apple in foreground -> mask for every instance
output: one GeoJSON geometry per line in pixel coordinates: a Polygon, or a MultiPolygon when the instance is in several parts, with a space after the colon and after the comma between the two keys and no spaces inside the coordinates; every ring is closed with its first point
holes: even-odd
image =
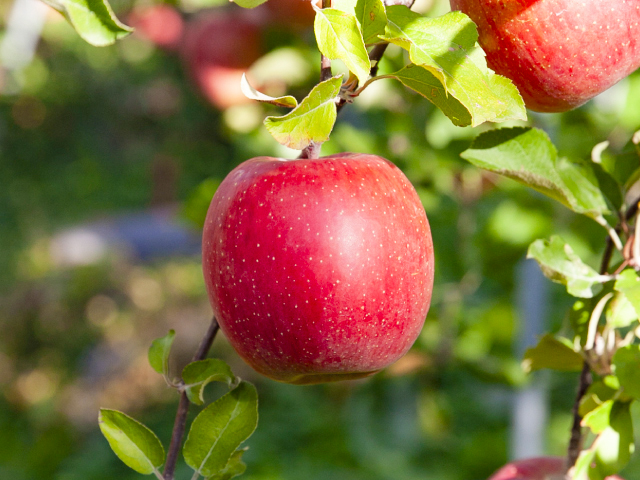
{"type": "Polygon", "coordinates": [[[488,65],[497,73],[510,78],[518,88],[528,108],[539,112],[561,112],[576,108],[621,80],[640,66],[640,1],[631,0],[450,0],[451,8],[465,13],[477,24],[480,44],[486,53],[488,65]]]}
{"type": "Polygon", "coordinates": [[[431,300],[434,270],[433,244],[427,218],[416,191],[401,171],[389,161],[374,155],[345,153],[316,159],[287,160],[269,157],[258,157],[242,163],[227,176],[215,193],[208,211],[203,233],[203,274],[214,313],[224,334],[241,357],[257,371],[275,380],[299,385],[360,378],[373,374],[394,362],[407,352],[421,331],[431,300]]]}
{"type": "MultiPolygon", "coordinates": [[[[565,458],[559,457],[538,457],[515,461],[504,466],[491,476],[489,480],[565,480],[565,475],[566,467],[565,458]]],[[[604,480],[624,480],[617,476],[609,476],[604,480]]]]}
{"type": "Polygon", "coordinates": [[[249,12],[242,9],[232,10],[218,8],[201,13],[186,26],[184,38],[180,49],[180,53],[187,70],[202,95],[217,108],[223,110],[231,106],[251,102],[241,91],[240,82],[242,75],[262,54],[260,26],[249,12]]]}

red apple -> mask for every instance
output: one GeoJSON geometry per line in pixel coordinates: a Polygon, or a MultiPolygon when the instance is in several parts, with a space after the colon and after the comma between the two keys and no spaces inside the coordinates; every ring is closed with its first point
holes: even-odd
{"type": "Polygon", "coordinates": [[[522,95],[527,107],[539,112],[561,112],[576,108],[621,80],[640,66],[640,1],[631,0],[450,0],[451,8],[466,13],[478,26],[480,44],[486,53],[489,66],[498,73],[512,79],[522,95]]]}
{"type": "MultiPolygon", "coordinates": [[[[489,480],[564,480],[564,474],[566,470],[565,458],[559,457],[539,457],[515,461],[504,466],[491,476],[489,480]]],[[[605,480],[622,480],[619,476],[610,476],[605,480]]]]}
{"type": "MultiPolygon", "coordinates": [[[[270,20],[277,24],[296,27],[310,27],[314,24],[315,12],[313,9],[311,0],[270,0],[265,4],[270,14],[270,20]]],[[[315,4],[321,8],[321,1],[317,1],[315,4]]]]}
{"type": "Polygon", "coordinates": [[[307,384],[366,377],[391,364],[407,352],[420,332],[430,304],[434,270],[433,247],[429,225],[416,191],[401,171],[389,161],[373,155],[346,153],[315,159],[286,160],[268,157],[258,157],[245,162],[232,171],[221,184],[211,202],[203,232],[203,272],[210,300],[221,329],[241,357],[257,371],[275,380],[298,384],[307,384]]]}
{"type": "Polygon", "coordinates": [[[181,49],[181,55],[190,75],[204,97],[219,109],[225,109],[231,106],[251,101],[241,92],[240,79],[252,63],[262,55],[260,28],[251,13],[238,7],[238,10],[213,9],[202,14],[188,24],[181,49]]]}
{"type": "Polygon", "coordinates": [[[181,15],[177,10],[170,6],[164,5],[159,5],[140,7],[133,10],[128,19],[128,23],[135,28],[136,33],[146,38],[159,47],[169,50],[175,50],[179,47],[183,32],[184,26],[184,22],[181,15]]]}

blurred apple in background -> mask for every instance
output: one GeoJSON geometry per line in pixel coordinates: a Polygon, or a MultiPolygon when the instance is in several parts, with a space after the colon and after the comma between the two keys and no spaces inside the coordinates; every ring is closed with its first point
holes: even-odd
{"type": "Polygon", "coordinates": [[[238,8],[217,8],[200,13],[186,25],[184,38],[180,50],[181,57],[189,74],[202,95],[217,108],[223,110],[235,105],[251,102],[241,91],[240,82],[243,73],[262,55],[261,30],[258,18],[250,11],[238,8]]]}
{"type": "MultiPolygon", "coordinates": [[[[514,461],[504,466],[491,476],[489,480],[566,480],[564,475],[566,468],[565,458],[561,457],[538,457],[514,461]]],[[[605,480],[624,480],[619,476],[609,476],[605,480]]]]}
{"type": "MultiPolygon", "coordinates": [[[[270,21],[274,23],[292,27],[312,27],[314,22],[315,12],[312,6],[313,1],[307,0],[270,0],[265,4],[270,14],[270,21]]],[[[318,7],[321,7],[322,2],[320,0],[315,2],[318,7]]]]}
{"type": "Polygon", "coordinates": [[[128,18],[128,24],[135,28],[135,33],[147,39],[159,47],[167,50],[174,51],[179,48],[184,30],[184,21],[180,13],[174,8],[168,5],[156,5],[152,6],[137,7],[133,10],[128,18]]]}

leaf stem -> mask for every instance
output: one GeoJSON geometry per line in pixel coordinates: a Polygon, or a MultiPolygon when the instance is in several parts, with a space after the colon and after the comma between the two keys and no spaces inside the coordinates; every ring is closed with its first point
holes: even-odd
{"type": "MultiPolygon", "coordinates": [[[[176,414],[171,440],[163,473],[163,480],[173,480],[178,456],[185,430],[187,416],[190,404],[189,400],[185,391],[183,391],[180,396],[178,407],[176,414]]],[[[195,354],[192,361],[204,360],[219,330],[219,325],[215,317],[212,317],[212,321],[195,354]]]]}
{"type": "MultiPolygon", "coordinates": [[[[302,151],[298,158],[301,159],[315,159],[319,158],[321,149],[321,143],[312,142],[306,147],[302,151]]],[[[320,82],[326,81],[332,78],[332,73],[331,60],[321,52],[320,71],[320,82]]],[[[322,9],[331,8],[332,0],[322,0],[322,9]]]]}

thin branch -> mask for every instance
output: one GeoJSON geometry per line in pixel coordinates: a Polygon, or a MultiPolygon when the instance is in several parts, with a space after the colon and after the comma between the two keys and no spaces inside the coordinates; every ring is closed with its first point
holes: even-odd
{"type": "Polygon", "coordinates": [[[588,362],[585,361],[581,372],[578,389],[572,411],[573,417],[573,422],[571,430],[571,434],[568,451],[568,469],[574,466],[582,449],[582,445],[583,439],[581,421],[582,423],[582,417],[579,412],[580,403],[585,394],[592,382],[592,378],[590,368],[588,362]]]}
{"type": "MultiPolygon", "coordinates": [[[[581,424],[582,418],[579,413],[579,409],[581,401],[592,382],[592,377],[589,363],[585,361],[580,375],[578,389],[572,411],[573,415],[573,420],[570,439],[567,456],[567,465],[568,469],[572,468],[577,460],[582,449],[583,436],[581,424]]],[[[606,237],[606,242],[600,267],[600,275],[607,275],[615,247],[613,237],[610,235],[606,237]]],[[[640,197],[634,201],[627,210],[614,230],[616,235],[623,231],[624,224],[637,215],[639,208],[640,197]]]]}
{"type": "MultiPolygon", "coordinates": [[[[186,421],[190,403],[188,398],[186,392],[182,392],[180,398],[169,448],[163,474],[164,480],[173,480],[177,461],[186,425],[186,421]]],[[[203,360],[209,351],[219,329],[218,321],[213,317],[208,330],[202,340],[195,355],[191,361],[203,360]]]]}

